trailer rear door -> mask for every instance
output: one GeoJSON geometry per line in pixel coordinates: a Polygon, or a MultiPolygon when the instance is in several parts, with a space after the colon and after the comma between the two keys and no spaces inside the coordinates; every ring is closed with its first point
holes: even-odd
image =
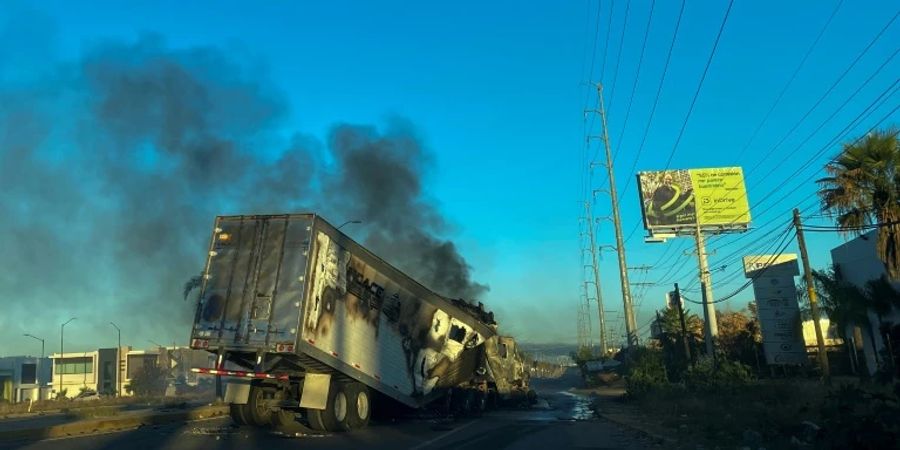
{"type": "Polygon", "coordinates": [[[211,339],[210,346],[265,348],[270,349],[279,343],[295,344],[300,313],[310,241],[312,215],[282,215],[278,216],[231,216],[218,218],[207,266],[206,277],[197,314],[195,337],[200,337],[197,331],[211,339]]]}

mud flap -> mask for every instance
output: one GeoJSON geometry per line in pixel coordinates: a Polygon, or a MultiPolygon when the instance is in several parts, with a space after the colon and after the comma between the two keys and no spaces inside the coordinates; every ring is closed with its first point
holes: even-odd
{"type": "Polygon", "coordinates": [[[248,401],[251,385],[249,380],[234,380],[227,383],[224,400],[225,403],[244,405],[248,403],[248,401]]]}
{"type": "Polygon", "coordinates": [[[331,374],[318,374],[308,373],[305,377],[303,385],[303,389],[300,401],[300,407],[305,408],[321,410],[326,409],[328,399],[329,389],[331,378],[331,374]]]}

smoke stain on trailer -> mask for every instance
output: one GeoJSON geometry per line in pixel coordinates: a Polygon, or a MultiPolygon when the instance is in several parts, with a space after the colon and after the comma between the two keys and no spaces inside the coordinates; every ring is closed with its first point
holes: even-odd
{"type": "MultiPolygon", "coordinates": [[[[310,303],[304,323],[305,330],[318,345],[344,346],[348,338],[337,331],[336,324],[341,323],[353,326],[356,333],[369,328],[373,341],[400,339],[404,355],[404,363],[407,380],[401,384],[412,387],[408,395],[419,396],[428,395],[435,387],[450,387],[460,382],[456,374],[469,373],[459,368],[460,364],[470,369],[476,359],[476,351],[468,351],[484,340],[474,329],[407,291],[333,241],[327,234],[320,232],[315,236],[316,244],[312,260],[310,303]],[[381,336],[386,328],[392,336],[381,336]],[[347,320],[340,321],[339,314],[347,320]],[[386,292],[394,293],[386,298],[386,292]]],[[[367,355],[379,365],[387,355],[367,355]]],[[[359,351],[350,347],[341,351],[330,347],[332,354],[359,351]]]]}

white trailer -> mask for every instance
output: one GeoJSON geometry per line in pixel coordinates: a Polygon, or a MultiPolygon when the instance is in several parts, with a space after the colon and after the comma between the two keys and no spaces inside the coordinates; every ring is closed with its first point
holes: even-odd
{"type": "Polygon", "coordinates": [[[367,425],[371,412],[374,391],[412,408],[422,408],[456,388],[473,385],[482,368],[483,343],[497,333],[492,314],[461,300],[449,299],[436,294],[376,256],[315,214],[221,216],[216,218],[191,334],[191,347],[205,349],[218,355],[215,367],[193,368],[195,372],[228,377],[225,399],[230,403],[234,421],[255,425],[282,424],[295,420],[295,413],[301,413],[313,428],[331,431],[349,430],[367,425]]]}

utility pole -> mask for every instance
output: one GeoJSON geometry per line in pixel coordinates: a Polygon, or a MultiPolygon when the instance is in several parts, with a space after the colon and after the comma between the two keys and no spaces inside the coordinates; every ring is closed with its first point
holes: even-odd
{"type": "Polygon", "coordinates": [[[65,359],[64,354],[64,327],[68,324],[77,319],[74,317],[61,324],[60,330],[60,360],[56,366],[60,368],[59,373],[59,377],[60,385],[57,390],[57,395],[61,397],[63,390],[63,375],[65,367],[64,366],[65,359]]]}
{"type": "Polygon", "coordinates": [[[109,322],[117,331],[117,361],[116,368],[117,392],[116,396],[121,398],[122,394],[122,374],[121,368],[122,364],[121,345],[121,331],[119,327],[113,322],[109,322]]]}
{"type": "Polygon", "coordinates": [[[820,323],[820,315],[817,302],[817,297],[812,276],[799,210],[796,207],[793,211],[793,222],[796,230],[799,248],[804,269],[804,275],[807,289],[817,342],[819,363],[822,370],[824,381],[826,385],[831,385],[830,369],[825,347],[823,334],[820,323]]]}
{"type": "Polygon", "coordinates": [[[702,299],[705,324],[705,345],[707,354],[715,359],[715,346],[714,341],[718,335],[717,324],[711,284],[711,279],[708,264],[704,237],[699,222],[699,217],[697,217],[695,223],[695,236],[698,259],[700,284],[702,299]]]}
{"type": "Polygon", "coordinates": [[[608,176],[613,220],[616,238],[616,244],[625,318],[625,324],[629,347],[634,347],[638,345],[637,327],[634,314],[625,255],[625,251],[614,172],[602,90],[602,84],[598,83],[597,90],[599,101],[600,112],[606,161],[606,167],[608,176]]]}
{"type": "Polygon", "coordinates": [[[693,357],[690,346],[689,338],[687,332],[686,322],[683,304],[678,283],[674,284],[675,301],[678,308],[680,324],[681,328],[685,355],[688,361],[692,363],[693,361],[693,357]]]}
{"type": "MultiPolygon", "coordinates": [[[[602,298],[600,280],[599,265],[594,230],[594,219],[592,214],[591,205],[593,198],[593,193],[591,199],[585,202],[587,225],[590,249],[592,257],[592,263],[591,265],[593,274],[596,300],[598,304],[599,320],[599,329],[601,354],[605,357],[607,350],[605,315],[602,298]]],[[[587,283],[589,282],[585,282],[585,290],[587,283]]]]}
{"type": "Polygon", "coordinates": [[[38,391],[37,395],[39,401],[41,398],[41,381],[43,370],[43,362],[45,351],[45,340],[43,339],[28,333],[24,334],[24,336],[32,338],[41,342],[42,346],[41,355],[38,361],[37,366],[37,373],[35,379],[38,386],[38,391]]]}

